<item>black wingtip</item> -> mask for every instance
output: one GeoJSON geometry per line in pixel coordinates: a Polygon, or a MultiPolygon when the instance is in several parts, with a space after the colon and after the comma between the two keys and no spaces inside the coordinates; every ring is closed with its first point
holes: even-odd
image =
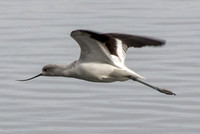
{"type": "Polygon", "coordinates": [[[159,42],[161,46],[162,46],[166,44],[166,40],[164,40],[160,39],[159,42]]]}
{"type": "Polygon", "coordinates": [[[143,43],[145,44],[143,45],[156,47],[161,47],[165,45],[166,44],[166,40],[160,39],[150,37],[146,37],[140,40],[138,40],[138,44],[143,43]]]}

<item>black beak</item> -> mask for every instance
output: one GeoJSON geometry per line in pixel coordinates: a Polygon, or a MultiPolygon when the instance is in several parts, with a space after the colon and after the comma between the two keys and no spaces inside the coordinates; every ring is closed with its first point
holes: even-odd
{"type": "Polygon", "coordinates": [[[16,80],[19,81],[27,81],[33,79],[37,77],[42,76],[42,73],[39,74],[33,77],[27,79],[21,80],[16,80]]]}

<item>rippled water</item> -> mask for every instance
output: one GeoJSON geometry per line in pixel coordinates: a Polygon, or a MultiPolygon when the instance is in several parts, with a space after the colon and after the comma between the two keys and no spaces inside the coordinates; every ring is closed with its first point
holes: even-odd
{"type": "Polygon", "coordinates": [[[0,0],[0,7],[0,75],[1,79],[0,84],[0,133],[38,134],[71,133],[92,134],[96,133],[109,134],[119,134],[123,133],[130,134],[134,133],[141,134],[189,134],[196,134],[200,132],[200,88],[200,64],[199,60],[200,56],[200,13],[200,2],[194,0],[186,1],[173,0],[166,1],[162,0],[148,1],[143,0],[121,1],[110,0],[106,1],[76,0],[72,1],[68,0],[0,0]],[[93,83],[75,79],[63,78],[41,77],[28,82],[19,82],[14,80],[27,78],[40,73],[42,66],[51,63],[55,63],[59,64],[71,62],[79,57],[79,47],[76,43],[70,36],[71,30],[80,29],[89,29],[104,32],[118,32],[150,36],[166,39],[167,43],[165,47],[159,48],[154,48],[148,47],[140,49],[129,49],[126,62],[127,66],[147,78],[147,81],[155,85],[168,88],[175,92],[178,96],[166,96],[140,84],[131,81],[110,83],[93,83]]]}

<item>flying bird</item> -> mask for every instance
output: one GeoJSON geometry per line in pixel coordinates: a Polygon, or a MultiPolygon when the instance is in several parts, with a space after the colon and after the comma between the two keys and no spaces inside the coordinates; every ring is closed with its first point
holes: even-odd
{"type": "Polygon", "coordinates": [[[71,37],[76,40],[80,47],[81,51],[79,59],[69,64],[58,65],[56,64],[51,64],[47,65],[42,68],[42,73],[28,79],[20,80],[18,81],[27,81],[35,78],[41,76],[54,76],[71,77],[93,82],[109,82],[122,81],[131,80],[136,81],[158,91],[165,94],[170,95],[177,95],[169,90],[157,87],[147,83],[143,81],[145,78],[130,69],[124,64],[127,50],[129,47],[140,48],[146,46],[151,46],[155,47],[164,45],[165,41],[163,40],[142,36],[126,34],[114,33],[101,33],[88,30],[76,30],[71,32],[71,37]]]}

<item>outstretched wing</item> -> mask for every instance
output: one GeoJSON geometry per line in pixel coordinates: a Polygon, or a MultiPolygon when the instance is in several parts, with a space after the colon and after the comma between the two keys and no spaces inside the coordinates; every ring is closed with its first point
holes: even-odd
{"type": "Polygon", "coordinates": [[[164,40],[152,38],[143,36],[133,35],[126,34],[112,33],[107,33],[103,35],[106,35],[110,37],[108,41],[106,42],[106,46],[107,46],[112,55],[117,56],[123,64],[126,56],[126,52],[129,47],[142,48],[140,47],[149,46],[155,46],[153,47],[161,46],[165,44],[165,42],[164,40]]]}
{"type": "Polygon", "coordinates": [[[81,49],[81,53],[79,59],[81,61],[94,62],[103,63],[107,63],[113,65],[115,65],[113,61],[109,51],[105,45],[105,43],[108,39],[109,41],[109,37],[107,36],[96,32],[84,30],[76,30],[71,32],[71,37],[75,39],[79,45],[81,49]]]}
{"type": "Polygon", "coordinates": [[[161,46],[165,44],[165,41],[148,37],[133,35],[114,33],[104,33],[104,34],[86,30],[76,30],[71,33],[71,36],[77,41],[81,48],[81,53],[80,58],[81,60],[97,62],[105,62],[119,66],[121,65],[119,64],[124,64],[125,56],[126,56],[126,52],[129,47],[133,47],[138,48],[146,46],[161,46]]]}

